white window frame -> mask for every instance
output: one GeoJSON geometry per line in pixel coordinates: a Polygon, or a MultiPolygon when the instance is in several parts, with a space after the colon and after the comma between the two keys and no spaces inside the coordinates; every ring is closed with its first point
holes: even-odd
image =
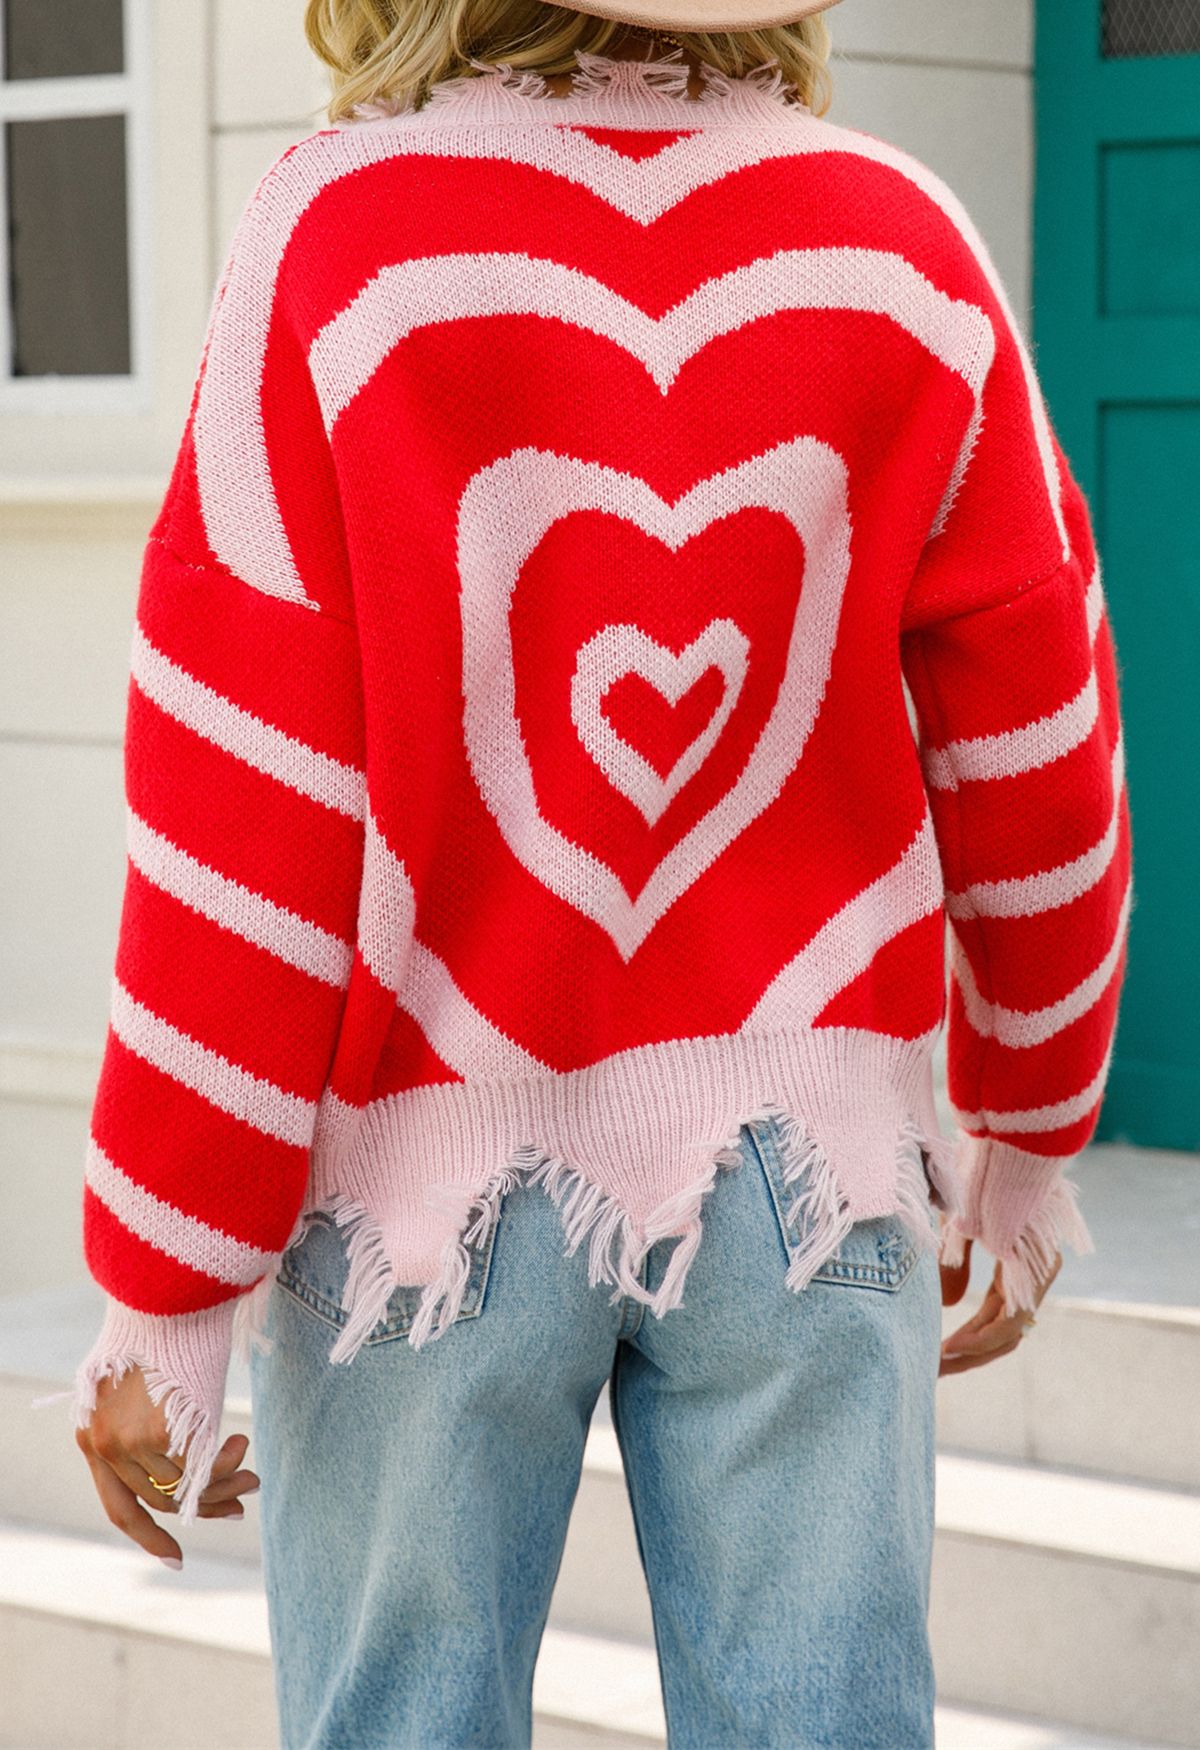
{"type": "Polygon", "coordinates": [[[0,414],[126,413],[146,411],[152,404],[151,384],[153,275],[151,243],[152,188],[150,0],[123,0],[125,71],[120,74],[37,78],[7,81],[3,78],[3,33],[0,29],[0,289],[0,414]],[[9,297],[8,213],[3,207],[7,185],[6,124],[11,121],[105,116],[125,116],[130,368],[128,374],[16,376],[12,375],[12,329],[9,297]]]}

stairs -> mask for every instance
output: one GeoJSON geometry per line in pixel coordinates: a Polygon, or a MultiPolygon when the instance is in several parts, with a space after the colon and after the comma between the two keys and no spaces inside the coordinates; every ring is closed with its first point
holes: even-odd
{"type": "MultiPolygon", "coordinates": [[[[182,1574],[168,1574],[124,1539],[120,1545],[12,1523],[0,1530],[0,1662],[8,1675],[0,1741],[16,1750],[144,1750],[167,1743],[175,1750],[276,1750],[276,1734],[265,1606],[253,1564],[189,1554],[182,1574]]],[[[655,1659],[650,1647],[550,1626],[545,1633],[535,1683],[535,1750],[652,1750],[665,1742],[655,1659]]],[[[949,1706],[938,1708],[938,1750],[1126,1750],[1129,1741],[1076,1733],[1035,1720],[949,1706]]]]}
{"type": "MultiPolygon", "coordinates": [[[[1164,1750],[1164,1746],[1200,1746],[1200,1291],[1176,1304],[1076,1292],[1099,1260],[1068,1258],[1031,1339],[998,1363],[940,1381],[937,1529],[930,1622],[939,1681],[938,1750],[1164,1750]]],[[[248,1498],[245,1523],[206,1521],[184,1532],[185,1570],[171,1574],[106,1525],[72,1436],[65,1402],[32,1409],[31,1397],[63,1388],[98,1322],[99,1293],[91,1285],[0,1301],[0,1473],[6,1479],[0,1535],[0,1746],[18,1750],[136,1750],[170,1741],[174,1750],[269,1750],[276,1742],[266,1617],[258,1564],[257,1501],[248,1498]]],[[[535,1681],[536,1750],[628,1750],[665,1742],[650,1615],[617,1447],[601,1397],[535,1681]]],[[[250,1426],[245,1378],[234,1365],[225,1431],[250,1426]]],[[[973,1312],[978,1294],[943,1312],[947,1333],[973,1312]]]]}

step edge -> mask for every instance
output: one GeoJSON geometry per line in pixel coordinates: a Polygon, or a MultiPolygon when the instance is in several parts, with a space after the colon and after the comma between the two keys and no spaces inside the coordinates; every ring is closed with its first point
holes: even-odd
{"type": "Polygon", "coordinates": [[[42,1600],[9,1597],[0,1587],[0,1615],[21,1615],[74,1626],[82,1632],[95,1633],[107,1632],[153,1645],[183,1646],[196,1650],[252,1662],[271,1664],[271,1651],[251,1647],[227,1637],[200,1634],[182,1627],[154,1629],[142,1622],[120,1617],[93,1616],[78,1608],[60,1607],[42,1600]]]}
{"type": "Polygon", "coordinates": [[[1144,1560],[1120,1554],[1012,1536],[994,1531],[981,1531],[938,1520],[934,1530],[938,1539],[1013,1551],[1019,1550],[1048,1559],[1065,1559],[1108,1569],[1117,1569],[1148,1578],[1170,1579],[1200,1585],[1200,1563],[1175,1566],[1151,1559],[1144,1560]]]}

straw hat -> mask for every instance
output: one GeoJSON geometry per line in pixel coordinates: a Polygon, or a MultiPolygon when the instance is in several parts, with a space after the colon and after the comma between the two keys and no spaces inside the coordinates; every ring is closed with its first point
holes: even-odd
{"type": "Polygon", "coordinates": [[[642,0],[573,0],[556,0],[570,9],[629,24],[680,31],[718,31],[747,30],[788,24],[837,4],[837,0],[807,0],[806,4],[793,0],[642,0]]]}

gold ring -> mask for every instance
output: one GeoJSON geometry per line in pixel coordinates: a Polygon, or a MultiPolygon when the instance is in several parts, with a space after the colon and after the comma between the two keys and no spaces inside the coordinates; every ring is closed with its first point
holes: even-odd
{"type": "Polygon", "coordinates": [[[1023,1328],[1026,1329],[1032,1328],[1037,1322],[1035,1315],[1023,1320],[1023,1328]]]}
{"type": "Polygon", "coordinates": [[[164,1483],[155,1478],[151,1473],[146,1472],[147,1477],[152,1486],[162,1494],[170,1496],[174,1494],[183,1476],[181,1476],[164,1483]]]}

